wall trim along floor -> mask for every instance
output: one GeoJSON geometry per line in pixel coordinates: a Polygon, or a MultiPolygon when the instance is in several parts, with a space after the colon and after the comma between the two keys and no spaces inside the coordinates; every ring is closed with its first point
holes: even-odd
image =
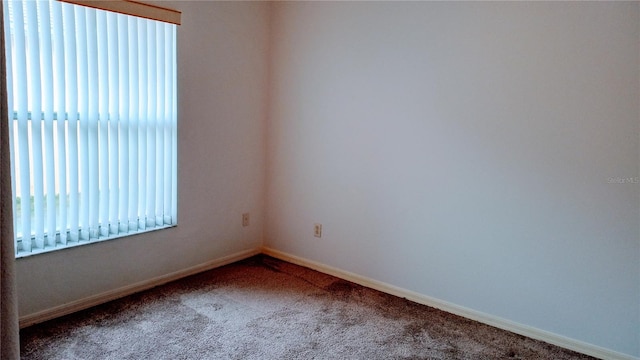
{"type": "Polygon", "coordinates": [[[602,359],[619,360],[640,360],[639,358],[628,355],[560,335],[518,323],[467,308],[398,287],[349,272],[307,259],[267,247],[262,247],[262,253],[272,257],[334,276],[370,288],[389,294],[404,298],[417,303],[429,306],[454,314],[505,330],[585,354],[602,359]]]}
{"type": "Polygon", "coordinates": [[[185,269],[116,289],[85,298],[62,305],[56,307],[20,317],[19,322],[20,328],[24,328],[39,323],[79,311],[142,291],[182,278],[225,265],[245,259],[260,253],[260,248],[241,251],[215,260],[210,261],[185,269]]]}

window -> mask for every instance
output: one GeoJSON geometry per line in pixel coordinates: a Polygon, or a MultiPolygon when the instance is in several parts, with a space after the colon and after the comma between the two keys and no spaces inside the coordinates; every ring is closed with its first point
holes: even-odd
{"type": "Polygon", "coordinates": [[[91,5],[112,7],[110,11],[56,1],[33,1],[3,0],[7,61],[7,76],[15,238],[17,257],[174,226],[177,222],[176,170],[177,124],[176,79],[176,25],[179,21],[179,12],[128,1],[88,1],[91,5]],[[155,15],[169,14],[174,21],[155,15]]]}

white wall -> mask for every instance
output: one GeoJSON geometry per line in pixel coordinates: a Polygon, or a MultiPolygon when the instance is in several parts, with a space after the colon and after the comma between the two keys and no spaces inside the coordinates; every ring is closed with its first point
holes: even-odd
{"type": "Polygon", "coordinates": [[[640,69],[640,3],[328,3],[275,3],[272,21],[272,62],[267,177],[267,228],[265,246],[498,317],[633,356],[640,356],[640,183],[610,184],[609,177],[635,178],[639,177],[640,69]],[[313,222],[323,223],[323,238],[312,237],[313,222]]]}
{"type": "Polygon", "coordinates": [[[178,2],[162,4],[182,11],[183,25],[178,28],[179,101],[178,190],[179,211],[178,227],[126,238],[20,259],[17,264],[20,315],[24,316],[181,270],[248,249],[260,248],[262,242],[264,201],[265,130],[268,39],[268,5],[258,3],[178,2]],[[244,212],[251,212],[251,227],[242,228],[240,216],[244,212]]]}

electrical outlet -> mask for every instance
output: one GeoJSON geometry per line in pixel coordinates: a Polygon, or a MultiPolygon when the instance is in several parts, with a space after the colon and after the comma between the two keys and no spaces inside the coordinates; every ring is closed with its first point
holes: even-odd
{"type": "Polygon", "coordinates": [[[314,229],[313,234],[314,232],[314,237],[321,238],[322,234],[322,224],[320,224],[316,223],[315,225],[314,223],[314,229]]]}
{"type": "Polygon", "coordinates": [[[242,216],[242,226],[245,227],[249,226],[250,222],[250,220],[249,213],[243,213],[242,216]]]}

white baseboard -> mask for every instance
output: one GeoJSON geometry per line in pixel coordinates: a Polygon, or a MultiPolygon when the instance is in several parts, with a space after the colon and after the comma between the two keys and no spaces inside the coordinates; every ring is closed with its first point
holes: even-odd
{"type": "Polygon", "coordinates": [[[299,265],[343,279],[370,288],[399,297],[405,298],[411,301],[432,307],[495,327],[578,352],[602,359],[613,360],[640,360],[639,358],[566,337],[484,313],[401,288],[320,263],[263,246],[262,253],[284,261],[299,265]]]}
{"type": "Polygon", "coordinates": [[[35,313],[26,315],[20,317],[19,322],[20,328],[22,328],[76,312],[82,310],[142,291],[176,280],[205,271],[251,257],[260,253],[260,248],[243,251],[185,269],[116,289],[82,299],[69,303],[35,313]]]}

